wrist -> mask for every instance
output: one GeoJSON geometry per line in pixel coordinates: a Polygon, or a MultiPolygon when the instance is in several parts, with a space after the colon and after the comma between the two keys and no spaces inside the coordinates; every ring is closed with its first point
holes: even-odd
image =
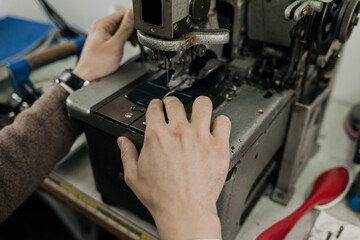
{"type": "Polygon", "coordinates": [[[82,87],[84,85],[85,81],[75,74],[72,70],[68,69],[67,69],[62,72],[62,73],[56,80],[55,82],[59,84],[62,87],[69,93],[71,94],[75,91],[82,87]]]}
{"type": "Polygon", "coordinates": [[[216,206],[211,208],[206,208],[202,210],[198,208],[196,210],[192,209],[188,211],[181,209],[178,211],[168,211],[161,213],[154,214],[154,217],[161,239],[169,239],[173,240],[182,239],[221,239],[221,224],[217,212],[216,206]]]}
{"type": "Polygon", "coordinates": [[[83,68],[82,68],[78,66],[76,66],[73,70],[72,72],[77,76],[85,81],[90,81],[94,80],[94,79],[88,71],[83,68]]]}

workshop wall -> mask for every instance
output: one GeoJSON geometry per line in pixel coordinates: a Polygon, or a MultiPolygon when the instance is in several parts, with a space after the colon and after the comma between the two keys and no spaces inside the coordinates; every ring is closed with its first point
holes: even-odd
{"type": "MultiPolygon", "coordinates": [[[[88,31],[93,21],[101,17],[108,15],[108,13],[117,7],[132,8],[132,0],[48,0],[48,3],[52,5],[66,20],[70,24],[77,26],[84,30],[88,31]]],[[[7,9],[8,14],[14,15],[22,17],[34,19],[34,20],[49,21],[45,14],[41,10],[37,0],[1,0],[7,9]]]]}

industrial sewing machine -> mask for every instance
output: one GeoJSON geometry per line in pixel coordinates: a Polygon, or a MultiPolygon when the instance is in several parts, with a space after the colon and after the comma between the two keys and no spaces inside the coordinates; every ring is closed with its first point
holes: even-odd
{"type": "Polygon", "coordinates": [[[119,150],[115,139],[122,135],[131,139],[140,151],[146,126],[145,112],[148,104],[152,98],[163,98],[170,95],[177,96],[185,105],[187,111],[190,116],[192,101],[199,95],[209,96],[214,105],[214,117],[221,114],[228,115],[232,122],[232,131],[230,142],[231,162],[227,179],[217,204],[222,226],[224,239],[232,239],[249,212],[270,182],[274,182],[276,186],[272,195],[273,200],[286,204],[292,195],[294,183],[307,161],[316,150],[316,141],[331,88],[331,77],[343,43],[347,41],[353,28],[357,24],[360,5],[358,0],[211,0],[133,0],[135,24],[141,48],[141,54],[123,65],[119,70],[102,81],[90,84],[69,97],[67,103],[70,116],[83,122],[88,143],[92,167],[97,188],[105,202],[127,209],[143,219],[151,222],[151,216],[124,182],[119,150]]]}

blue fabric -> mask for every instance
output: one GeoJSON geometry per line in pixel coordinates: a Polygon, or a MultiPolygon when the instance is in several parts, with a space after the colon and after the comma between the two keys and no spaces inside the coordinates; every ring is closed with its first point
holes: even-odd
{"type": "Polygon", "coordinates": [[[27,60],[23,59],[18,61],[8,64],[8,67],[11,73],[12,73],[11,82],[14,92],[18,94],[21,97],[25,96],[24,95],[24,91],[23,86],[24,83],[29,83],[27,84],[32,85],[31,81],[30,81],[29,77],[32,70],[27,60]]]}
{"type": "Polygon", "coordinates": [[[0,65],[3,65],[19,57],[24,55],[29,52],[36,47],[43,41],[44,41],[52,30],[57,27],[51,25],[17,18],[13,17],[7,17],[0,21],[0,65]]]}
{"type": "Polygon", "coordinates": [[[360,194],[359,192],[356,196],[350,199],[349,204],[350,208],[354,210],[355,211],[360,212],[360,194]]]}
{"type": "Polygon", "coordinates": [[[78,48],[78,55],[80,55],[84,46],[86,38],[85,40],[85,37],[79,37],[73,40],[77,46],[78,48]]]}

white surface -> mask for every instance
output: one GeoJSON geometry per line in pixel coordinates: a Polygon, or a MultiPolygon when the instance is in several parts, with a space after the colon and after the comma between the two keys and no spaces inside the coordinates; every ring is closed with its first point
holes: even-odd
{"type": "Polygon", "coordinates": [[[0,20],[4,18],[5,16],[6,18],[7,12],[7,4],[2,0],[0,0],[0,20]]]}
{"type": "Polygon", "coordinates": [[[347,104],[352,104],[360,102],[360,25],[356,26],[349,40],[345,46],[341,54],[341,61],[338,66],[338,71],[336,77],[336,81],[334,86],[334,90],[332,96],[335,99],[347,104]]]}
{"type": "Polygon", "coordinates": [[[316,221],[312,230],[310,234],[309,240],[322,240],[327,239],[332,240],[330,239],[347,240],[360,240],[360,228],[351,224],[350,224],[345,221],[341,221],[334,217],[324,212],[321,212],[316,221]]]}
{"type": "MultiPolygon", "coordinates": [[[[55,9],[67,22],[69,24],[79,27],[84,30],[89,31],[90,28],[93,21],[104,16],[108,15],[110,9],[116,6],[127,8],[132,8],[132,0],[48,0],[48,3],[55,8],[55,9]]],[[[37,1],[38,0],[2,0],[7,6],[9,14],[41,21],[47,21],[48,19],[41,9],[37,1]]]]}

